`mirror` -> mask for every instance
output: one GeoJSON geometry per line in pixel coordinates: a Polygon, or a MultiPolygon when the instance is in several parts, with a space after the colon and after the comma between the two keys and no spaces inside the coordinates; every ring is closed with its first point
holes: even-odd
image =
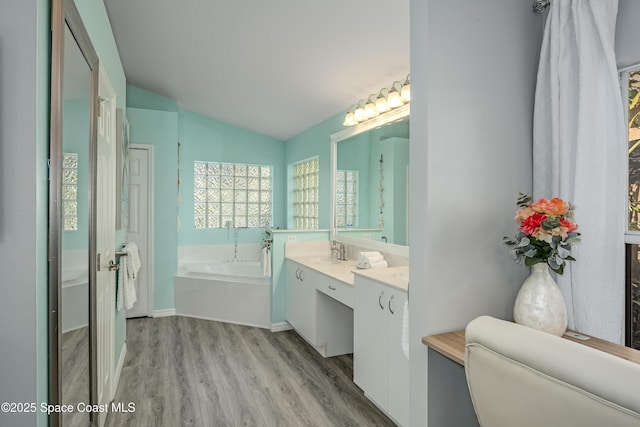
{"type": "Polygon", "coordinates": [[[332,135],[332,239],[354,244],[366,242],[366,246],[382,243],[385,250],[393,249],[389,246],[405,247],[409,246],[408,219],[409,128],[409,104],[384,114],[379,117],[332,135]]]}
{"type": "MultiPolygon", "coordinates": [[[[89,291],[88,287],[89,255],[89,175],[91,71],[80,50],[68,26],[65,23],[64,32],[63,84],[62,97],[63,102],[62,117],[62,191],[61,274],[62,278],[60,299],[61,311],[61,343],[60,364],[61,400],[63,404],[75,407],[81,402],[90,402],[89,340],[89,291]]],[[[62,425],[89,425],[89,414],[86,412],[61,413],[62,425]]]]}
{"type": "MultiPolygon", "coordinates": [[[[94,387],[96,374],[93,348],[95,347],[92,285],[95,281],[95,248],[92,249],[92,193],[96,135],[94,120],[96,113],[98,59],[73,0],[53,0],[52,6],[51,101],[49,220],[49,390],[48,404],[53,405],[70,405],[76,409],[79,403],[96,404],[94,387]]],[[[54,412],[49,417],[51,426],[91,426],[94,416],[88,411],[54,412]]]]}

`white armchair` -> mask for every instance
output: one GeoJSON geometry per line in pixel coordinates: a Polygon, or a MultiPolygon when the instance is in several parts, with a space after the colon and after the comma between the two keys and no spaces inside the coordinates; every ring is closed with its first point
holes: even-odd
{"type": "Polygon", "coordinates": [[[472,401],[481,427],[636,427],[640,426],[640,365],[589,347],[524,326],[482,315],[468,324],[466,331],[465,370],[472,401]]]}

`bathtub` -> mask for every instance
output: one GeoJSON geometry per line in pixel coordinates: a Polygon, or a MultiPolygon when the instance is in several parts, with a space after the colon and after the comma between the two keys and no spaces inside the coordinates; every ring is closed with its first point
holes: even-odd
{"type": "Polygon", "coordinates": [[[178,266],[178,273],[174,278],[174,293],[176,314],[185,316],[265,328],[271,328],[270,309],[270,300],[271,294],[270,277],[264,277],[262,264],[259,260],[241,261],[221,261],[213,262],[182,260],[178,266]]]}
{"type": "Polygon", "coordinates": [[[62,323],[61,332],[64,333],[88,326],[89,306],[88,283],[88,269],[85,267],[67,267],[63,266],[61,273],[62,278],[61,291],[61,304],[62,308],[61,313],[62,323]]]}
{"type": "Polygon", "coordinates": [[[215,280],[227,280],[231,281],[268,284],[269,278],[265,278],[263,274],[263,267],[261,261],[218,261],[216,262],[185,262],[181,264],[178,271],[182,272],[184,276],[191,277],[197,277],[215,280]]]}

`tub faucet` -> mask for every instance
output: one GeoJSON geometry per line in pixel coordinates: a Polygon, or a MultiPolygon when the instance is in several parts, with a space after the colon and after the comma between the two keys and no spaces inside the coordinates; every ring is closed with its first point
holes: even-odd
{"type": "Polygon", "coordinates": [[[336,253],[336,259],[342,261],[346,260],[345,254],[346,250],[345,245],[334,240],[334,241],[331,242],[331,253],[336,253]]]}

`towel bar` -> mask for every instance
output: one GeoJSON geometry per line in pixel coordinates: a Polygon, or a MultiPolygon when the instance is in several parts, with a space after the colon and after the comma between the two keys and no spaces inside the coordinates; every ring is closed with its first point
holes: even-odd
{"type": "Polygon", "coordinates": [[[127,253],[123,251],[116,251],[115,254],[116,258],[118,256],[127,256],[127,253]]]}

